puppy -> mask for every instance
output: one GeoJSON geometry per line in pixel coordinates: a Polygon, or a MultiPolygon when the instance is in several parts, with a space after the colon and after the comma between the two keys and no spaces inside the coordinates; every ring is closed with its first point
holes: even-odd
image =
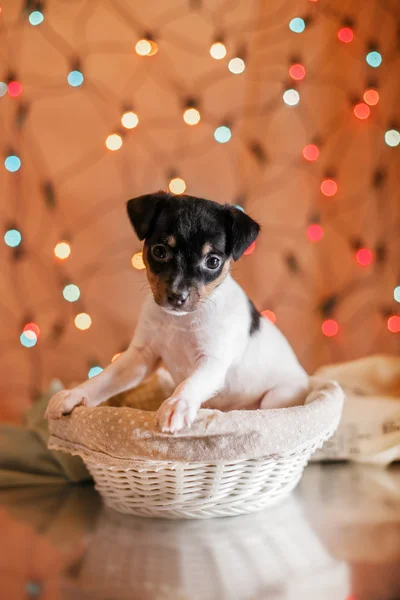
{"type": "Polygon", "coordinates": [[[136,386],[153,372],[162,360],[174,380],[176,388],[172,396],[163,402],[156,415],[157,424],[163,432],[175,432],[190,426],[201,405],[222,410],[281,407],[302,403],[308,384],[308,378],[285,337],[271,322],[260,315],[242,289],[230,276],[231,261],[237,261],[259,234],[259,225],[246,214],[235,207],[189,196],[172,197],[163,191],[130,200],[127,204],[129,218],[139,239],[144,241],[143,256],[152,293],[145,303],[132,341],[128,349],[101,373],[72,390],[59,392],[50,400],[46,414],[47,418],[58,418],[80,405],[95,406],[123,391],[136,386]]]}

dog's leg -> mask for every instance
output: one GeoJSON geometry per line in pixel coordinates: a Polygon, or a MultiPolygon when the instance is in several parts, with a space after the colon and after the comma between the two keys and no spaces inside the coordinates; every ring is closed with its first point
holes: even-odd
{"type": "Polygon", "coordinates": [[[259,408],[264,409],[281,408],[300,405],[304,404],[308,386],[307,383],[301,384],[297,384],[293,383],[292,385],[279,386],[268,391],[263,397],[260,402],[259,408]]]}
{"type": "Polygon", "coordinates": [[[177,432],[186,426],[190,426],[195,419],[197,412],[201,405],[219,392],[224,385],[227,369],[222,362],[215,359],[204,359],[198,366],[192,374],[177,387],[171,397],[164,401],[158,410],[156,416],[156,421],[163,432],[177,432]]]}
{"type": "Polygon", "coordinates": [[[115,395],[140,384],[142,380],[153,372],[158,363],[158,358],[149,347],[140,347],[130,346],[117,360],[112,363],[98,375],[71,390],[63,390],[55,394],[49,402],[45,415],[49,419],[56,419],[71,412],[73,408],[79,405],[94,407],[115,395]]]}

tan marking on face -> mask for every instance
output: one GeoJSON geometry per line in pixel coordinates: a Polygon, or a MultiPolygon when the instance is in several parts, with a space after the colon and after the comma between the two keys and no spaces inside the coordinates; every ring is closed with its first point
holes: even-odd
{"type": "Polygon", "coordinates": [[[204,256],[211,252],[212,250],[212,245],[208,243],[205,243],[202,249],[202,255],[204,256]]]}
{"type": "Polygon", "coordinates": [[[167,238],[167,243],[171,248],[175,248],[176,246],[176,238],[172,235],[167,238]]]}
{"type": "Polygon", "coordinates": [[[146,272],[147,278],[155,300],[157,303],[161,302],[163,297],[165,297],[166,290],[165,289],[165,285],[159,277],[152,272],[149,266],[148,260],[148,256],[149,248],[145,243],[143,250],[143,261],[146,267],[146,272]]]}
{"type": "Polygon", "coordinates": [[[227,260],[224,265],[222,270],[219,276],[214,280],[208,284],[201,287],[199,291],[200,299],[201,300],[208,298],[213,291],[221,284],[226,277],[229,272],[230,268],[230,262],[231,261],[227,260]]]}

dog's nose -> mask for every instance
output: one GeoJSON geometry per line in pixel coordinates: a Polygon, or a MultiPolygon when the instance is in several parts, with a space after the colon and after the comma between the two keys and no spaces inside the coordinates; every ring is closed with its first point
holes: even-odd
{"type": "Polygon", "coordinates": [[[168,300],[172,305],[177,306],[181,306],[185,303],[189,296],[189,292],[187,291],[180,291],[178,292],[169,292],[167,296],[168,300]]]}

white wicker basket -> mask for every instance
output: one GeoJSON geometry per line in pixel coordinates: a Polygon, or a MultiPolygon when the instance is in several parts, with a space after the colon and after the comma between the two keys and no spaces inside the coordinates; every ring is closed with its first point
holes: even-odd
{"type": "Polygon", "coordinates": [[[77,408],[71,415],[51,424],[50,448],[81,455],[86,464],[105,503],[120,512],[147,517],[191,519],[234,516],[259,510],[278,501],[290,493],[300,480],[304,468],[311,456],[335,432],[341,415],[343,396],[341,389],[334,383],[320,383],[312,388],[304,406],[287,409],[222,413],[218,411],[203,411],[212,422],[205,425],[207,436],[200,437],[195,425],[191,431],[180,437],[161,434],[152,427],[152,413],[136,409],[133,433],[128,433],[127,421],[134,413],[131,409],[106,407],[94,409],[77,408]],[[211,459],[206,462],[197,460],[183,461],[200,440],[203,452],[211,459]],[[240,435],[232,433],[241,421],[255,423],[253,429],[240,435]],[[111,428],[111,437],[121,440],[120,447],[114,450],[116,442],[106,445],[111,428]],[[161,448],[156,459],[152,459],[154,446],[157,442],[161,448]],[[90,428],[96,432],[88,443],[90,428]],[[233,423],[231,431],[224,426],[227,422],[233,423]],[[226,452],[227,460],[221,460],[221,452],[226,452]],[[160,452],[165,458],[160,461],[160,452]],[[221,427],[226,429],[220,434],[221,427]]]}

